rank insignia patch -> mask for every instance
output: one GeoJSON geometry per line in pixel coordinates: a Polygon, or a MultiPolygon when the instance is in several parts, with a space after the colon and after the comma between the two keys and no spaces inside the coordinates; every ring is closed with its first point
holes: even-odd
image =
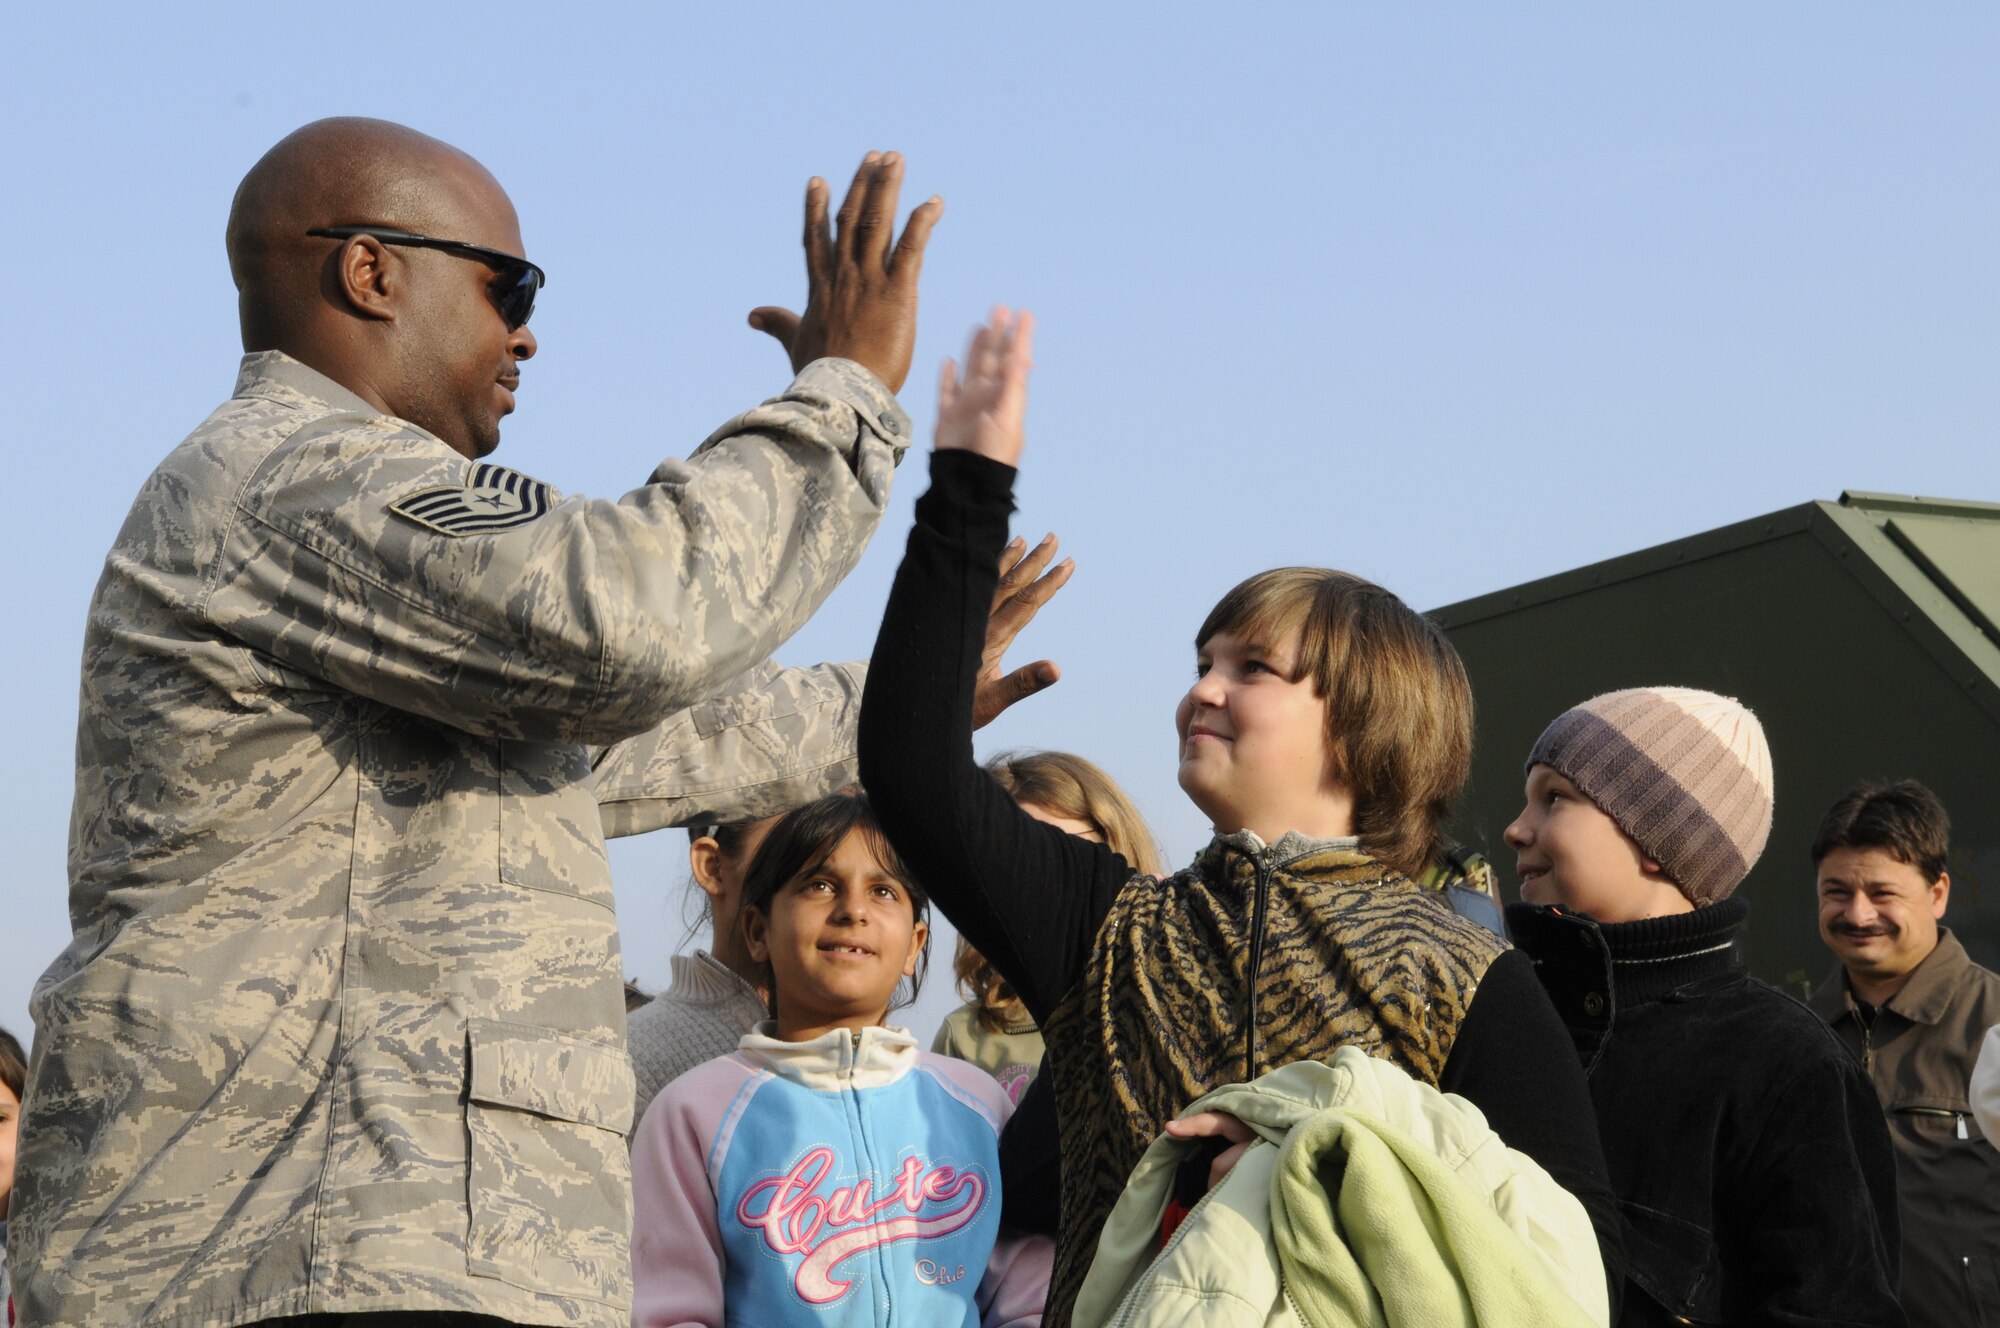
{"type": "Polygon", "coordinates": [[[549,485],[501,466],[479,463],[466,487],[433,487],[409,494],[390,504],[391,511],[447,536],[464,536],[502,531],[526,524],[549,512],[557,497],[549,485]]]}

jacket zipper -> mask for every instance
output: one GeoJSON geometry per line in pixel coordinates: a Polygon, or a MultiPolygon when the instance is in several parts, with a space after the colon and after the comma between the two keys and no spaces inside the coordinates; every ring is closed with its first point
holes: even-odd
{"type": "MultiPolygon", "coordinates": [[[[1956,1137],[1963,1142],[1971,1139],[1965,1114],[1953,1110],[1941,1108],[1909,1107],[1896,1109],[1897,1114],[1950,1117],[1954,1122],[1956,1137]]],[[[1861,1030],[1863,1038],[1864,1070],[1872,1080],[1873,1070],[1872,1020],[1863,1020],[1850,992],[1848,996],[1849,1009],[1861,1030]]]]}
{"type": "Polygon", "coordinates": [[[1176,1248],[1196,1217],[1220,1188],[1219,1184],[1210,1188],[1185,1215],[1173,1234],[1154,1256],[1141,1276],[1125,1297],[1107,1328],[1122,1328],[1130,1323],[1140,1307],[1142,1293],[1154,1281],[1161,1261],[1176,1248]]]}
{"type": "Polygon", "coordinates": [[[1244,1054],[1245,1069],[1243,1083],[1255,1081],[1258,1071],[1257,993],[1264,953],[1268,883],[1273,869],[1260,858],[1254,860],[1255,866],[1245,1007],[1244,1054]]]}
{"type": "MultiPolygon", "coordinates": [[[[875,1176],[878,1172],[869,1143],[861,1110],[859,1091],[855,1084],[862,1038],[861,1030],[850,1030],[850,1059],[847,1068],[847,1091],[853,1115],[853,1133],[863,1161],[862,1175],[875,1176]]],[[[883,1317],[878,1321],[886,1325],[893,1323],[893,1298],[886,1293],[891,1283],[883,1248],[879,1243],[873,1250],[877,1285],[875,1289],[878,1311],[883,1317]]]]}
{"type": "MultiPolygon", "coordinates": [[[[1272,870],[1259,858],[1252,858],[1254,873],[1250,944],[1247,969],[1244,1042],[1245,1083],[1254,1079],[1257,1056],[1256,996],[1263,955],[1268,882],[1272,870]]],[[[1139,1280],[1128,1293],[1108,1328],[1122,1328],[1130,1323],[1140,1304],[1141,1294],[1153,1281],[1160,1263],[1177,1245],[1220,1186],[1211,1186],[1185,1215],[1173,1234],[1154,1256],[1139,1280]]]]}

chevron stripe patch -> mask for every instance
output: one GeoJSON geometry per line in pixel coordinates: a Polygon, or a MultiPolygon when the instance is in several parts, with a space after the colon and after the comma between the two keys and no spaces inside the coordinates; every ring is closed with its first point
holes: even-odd
{"type": "Polygon", "coordinates": [[[433,487],[406,495],[390,504],[390,510],[433,531],[455,537],[499,532],[524,525],[548,513],[557,498],[550,485],[504,467],[480,462],[466,487],[433,487]]]}

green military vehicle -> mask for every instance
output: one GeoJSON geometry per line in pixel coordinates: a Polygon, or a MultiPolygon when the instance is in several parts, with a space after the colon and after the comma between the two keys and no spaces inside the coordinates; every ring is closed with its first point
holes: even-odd
{"type": "Polygon", "coordinates": [[[1757,975],[1801,998],[1833,969],[1834,960],[1818,939],[1810,846],[1819,819],[1832,802],[1861,778],[1917,778],[1941,796],[1953,819],[1952,889],[1946,921],[1978,963],[2000,969],[2000,504],[1847,493],[1434,610],[1467,665],[1479,708],[1473,775],[1453,831],[1494,859],[1508,900],[1516,897],[1503,830],[1522,805],[1522,760],[1549,719],[1583,698],[1624,687],[1659,684],[1699,687],[1738,697],[1762,718],[1775,759],[1776,809],[1769,846],[1741,890],[1753,904],[1740,955],[1757,975]]]}

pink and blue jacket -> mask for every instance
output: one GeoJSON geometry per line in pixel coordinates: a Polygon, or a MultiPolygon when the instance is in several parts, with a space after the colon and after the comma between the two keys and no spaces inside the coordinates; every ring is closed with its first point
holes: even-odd
{"type": "Polygon", "coordinates": [[[976,1066],[923,1051],[902,1028],[840,1029],[803,1043],[776,1040],[768,1023],[743,1038],[736,1052],[704,1063],[670,1083],[651,1105],[634,1136],[634,1328],[782,1328],[794,1324],[814,1328],[1036,1328],[1041,1321],[1053,1251],[1048,1239],[1002,1233],[996,1135],[1011,1105],[997,1082],[976,1066]]]}

